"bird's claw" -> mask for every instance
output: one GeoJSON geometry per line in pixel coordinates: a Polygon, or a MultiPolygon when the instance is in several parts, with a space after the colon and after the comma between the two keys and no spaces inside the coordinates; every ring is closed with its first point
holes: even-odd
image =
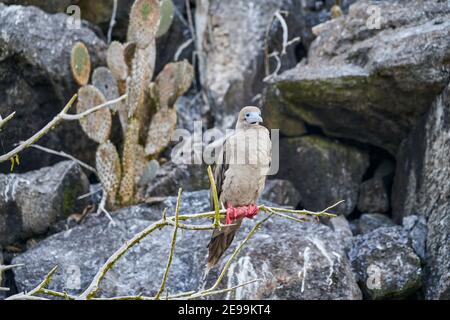
{"type": "Polygon", "coordinates": [[[252,204],[251,205],[238,207],[234,207],[230,205],[227,207],[226,216],[226,223],[227,225],[231,224],[236,220],[240,218],[244,218],[244,217],[252,219],[253,217],[257,215],[259,209],[256,205],[252,204]]]}

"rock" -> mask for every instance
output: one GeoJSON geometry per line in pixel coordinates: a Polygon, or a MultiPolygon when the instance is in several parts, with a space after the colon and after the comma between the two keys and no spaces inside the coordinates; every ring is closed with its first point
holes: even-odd
{"type": "Polygon", "coordinates": [[[38,7],[43,10],[50,13],[65,13],[68,6],[78,2],[74,0],[2,0],[3,3],[7,5],[13,5],[11,4],[26,6],[34,6],[38,7]]]}
{"type": "Polygon", "coordinates": [[[450,299],[450,241],[450,185],[443,182],[450,181],[450,119],[450,85],[436,99],[428,113],[403,143],[397,157],[397,166],[393,189],[393,218],[399,222],[405,217],[411,215],[417,215],[425,218],[427,222],[426,255],[425,267],[426,281],[426,299],[450,299]]]}
{"type": "Polygon", "coordinates": [[[403,218],[402,224],[405,230],[407,230],[412,243],[412,246],[416,254],[424,261],[426,257],[426,249],[427,227],[426,220],[423,216],[411,215],[403,218]]]}
{"type": "Polygon", "coordinates": [[[0,174],[0,245],[6,245],[45,233],[53,223],[83,209],[85,202],[76,200],[79,196],[89,192],[89,183],[80,166],[72,161],[64,161],[53,166],[23,174],[12,174],[6,175],[0,174]]]}
{"type": "Polygon", "coordinates": [[[373,178],[373,179],[368,180],[361,183],[359,193],[359,197],[357,207],[359,211],[372,213],[377,212],[383,213],[389,211],[390,207],[388,191],[382,179],[373,178]]]}
{"type": "Polygon", "coordinates": [[[365,293],[372,299],[401,298],[406,298],[420,288],[421,284],[422,271],[419,258],[414,252],[412,248],[406,231],[400,227],[383,227],[363,235],[355,236],[352,247],[349,253],[349,257],[354,270],[358,276],[358,280],[365,293]]]}
{"type": "MultiPolygon", "coordinates": [[[[0,3],[0,102],[0,115],[5,116],[16,110],[16,117],[2,129],[1,137],[5,151],[12,149],[14,144],[29,137],[40,129],[52,119],[64,106],[78,89],[72,77],[70,69],[70,54],[73,44],[78,41],[82,41],[88,48],[91,56],[93,68],[104,63],[104,51],[107,45],[90,30],[84,27],[72,30],[67,27],[67,16],[63,14],[48,15],[36,7],[6,6],[0,3]]],[[[62,150],[86,162],[92,163],[94,158],[96,145],[88,139],[77,122],[71,121],[62,123],[42,138],[39,143],[53,149],[62,150]]],[[[21,154],[21,165],[15,168],[20,171],[31,170],[57,162],[61,158],[30,148],[21,154]]],[[[9,163],[2,163],[0,167],[0,172],[9,172],[9,163]]]]}
{"type": "Polygon", "coordinates": [[[193,165],[176,164],[172,161],[168,161],[161,166],[155,177],[144,186],[145,191],[144,193],[146,197],[154,197],[176,195],[180,186],[185,191],[193,191],[208,188],[209,186],[209,182],[207,174],[207,170],[204,165],[199,165],[191,164],[193,165]]]}
{"type": "Polygon", "coordinates": [[[369,213],[367,214],[362,214],[360,218],[357,221],[357,225],[356,234],[365,234],[382,227],[388,227],[395,226],[395,224],[387,215],[378,213],[369,213]]]}
{"type": "MultiPolygon", "coordinates": [[[[276,217],[271,219],[258,231],[238,257],[223,282],[224,285],[234,284],[236,280],[243,281],[253,277],[262,278],[263,282],[237,291],[238,296],[256,299],[262,296],[268,298],[287,298],[360,299],[361,294],[357,286],[348,261],[341,247],[339,237],[328,227],[314,223],[295,224],[291,221],[276,217]],[[241,270],[242,266],[248,266],[247,270],[241,270]]],[[[14,263],[27,262],[23,268],[14,270],[16,283],[19,291],[28,290],[40,282],[47,272],[56,265],[60,266],[49,287],[58,290],[67,290],[71,294],[78,293],[87,287],[97,270],[120,245],[154,221],[160,218],[163,207],[169,207],[172,213],[177,199],[170,197],[162,205],[129,207],[112,214],[117,227],[108,224],[108,218],[100,216],[90,216],[85,223],[65,232],[54,235],[42,241],[34,248],[15,258],[14,263]]],[[[166,264],[172,233],[171,228],[165,228],[142,240],[139,244],[124,255],[107,276],[105,281],[101,286],[101,295],[105,297],[134,294],[153,295],[159,287],[166,264]]],[[[170,294],[199,289],[202,285],[202,280],[210,231],[179,231],[176,250],[166,288],[170,294]]],[[[181,209],[182,214],[207,211],[210,207],[208,190],[183,194],[181,209]]],[[[235,248],[258,219],[244,221],[244,227],[237,235],[231,249],[235,248]]]]}
{"type": "Polygon", "coordinates": [[[274,179],[272,180],[266,180],[265,187],[260,197],[272,202],[285,206],[290,206],[294,208],[297,206],[300,201],[300,195],[293,184],[289,180],[274,179]]]}
{"type": "Polygon", "coordinates": [[[200,128],[205,129],[209,128],[209,120],[207,116],[208,108],[203,102],[200,95],[189,95],[185,96],[179,97],[175,103],[175,107],[177,111],[177,128],[185,129],[192,133],[194,132],[196,123],[194,122],[198,122],[200,128]]]}
{"type": "Polygon", "coordinates": [[[394,174],[395,166],[391,161],[383,161],[375,171],[373,177],[363,182],[360,187],[358,203],[357,207],[360,212],[377,213],[384,213],[390,210],[390,190],[392,187],[392,183],[394,174]]]}
{"type": "Polygon", "coordinates": [[[301,206],[309,210],[322,210],[341,200],[346,200],[336,211],[348,216],[356,206],[359,188],[362,178],[369,164],[369,158],[367,153],[349,145],[318,136],[304,136],[297,138],[289,138],[280,140],[280,158],[283,162],[278,173],[277,177],[290,180],[300,193],[301,206]]]}
{"type": "Polygon", "coordinates": [[[286,107],[278,110],[284,113],[283,117],[299,118],[311,125],[322,128],[327,135],[352,139],[382,148],[395,155],[401,142],[428,108],[435,97],[444,89],[450,78],[450,44],[448,40],[450,33],[450,7],[444,2],[438,2],[431,0],[397,1],[377,1],[375,5],[379,8],[382,16],[380,29],[368,29],[365,23],[370,22],[368,8],[373,2],[363,0],[351,5],[348,15],[326,22],[316,40],[312,43],[308,53],[308,59],[301,62],[294,68],[283,73],[271,80],[272,93],[278,89],[280,99],[286,103],[286,107]]]}

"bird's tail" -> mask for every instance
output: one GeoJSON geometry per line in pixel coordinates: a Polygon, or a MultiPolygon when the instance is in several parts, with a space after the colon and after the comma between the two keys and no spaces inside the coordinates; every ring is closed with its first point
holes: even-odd
{"type": "Polygon", "coordinates": [[[235,235],[241,224],[241,218],[235,222],[235,225],[225,227],[219,231],[214,231],[208,246],[208,257],[207,270],[209,270],[216,265],[219,260],[228,247],[230,246],[235,236],[235,235]]]}

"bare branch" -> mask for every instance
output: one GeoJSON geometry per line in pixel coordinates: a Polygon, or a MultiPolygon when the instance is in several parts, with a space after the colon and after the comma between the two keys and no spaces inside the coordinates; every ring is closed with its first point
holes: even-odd
{"type": "Polygon", "coordinates": [[[108,43],[110,43],[112,39],[112,31],[116,23],[117,6],[117,0],[113,0],[113,4],[112,15],[107,35],[107,39],[108,43]]]}
{"type": "Polygon", "coordinates": [[[15,116],[16,112],[13,112],[4,119],[2,119],[1,115],[0,118],[0,131],[1,129],[1,128],[15,116]]]}
{"type": "MultiPolygon", "coordinates": [[[[31,144],[30,147],[52,154],[66,158],[76,162],[81,166],[97,175],[97,173],[96,169],[89,165],[74,157],[73,156],[62,151],[58,151],[45,147],[35,144],[31,144]]],[[[22,141],[18,143],[20,144],[19,145],[25,142],[22,141]]]]}

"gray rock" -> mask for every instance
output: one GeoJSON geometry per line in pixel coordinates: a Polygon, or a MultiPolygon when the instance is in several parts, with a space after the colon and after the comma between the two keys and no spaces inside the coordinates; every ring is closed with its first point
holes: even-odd
{"type": "Polygon", "coordinates": [[[276,179],[271,180],[266,180],[265,187],[261,195],[261,197],[271,202],[276,203],[281,205],[290,206],[294,208],[297,206],[300,201],[300,195],[293,184],[289,180],[276,179]]]}
{"type": "Polygon", "coordinates": [[[411,215],[403,218],[402,224],[405,230],[407,230],[412,243],[412,246],[416,254],[424,261],[426,257],[426,248],[427,228],[426,219],[422,216],[411,215]]]}
{"type": "MultiPolygon", "coordinates": [[[[14,144],[31,136],[51,120],[64,106],[78,89],[73,79],[70,68],[70,54],[73,44],[78,41],[85,43],[91,55],[93,68],[104,63],[106,45],[90,29],[83,27],[73,30],[67,28],[67,16],[63,14],[50,15],[35,7],[7,6],[0,3],[0,102],[0,115],[5,116],[16,110],[16,118],[2,129],[1,138],[5,150],[11,149],[14,144]]],[[[42,138],[40,143],[50,148],[64,151],[77,157],[86,162],[93,162],[95,151],[95,144],[88,139],[77,122],[72,121],[62,123],[42,138]]],[[[34,169],[57,162],[59,158],[31,148],[21,154],[21,165],[16,169],[20,171],[34,169]]],[[[2,163],[0,167],[0,172],[9,172],[9,163],[2,163]]]]}
{"type": "Polygon", "coordinates": [[[428,232],[426,242],[426,297],[430,299],[450,299],[450,232],[450,186],[447,182],[450,178],[450,117],[450,87],[447,87],[442,94],[437,97],[430,110],[419,125],[415,128],[409,137],[403,142],[397,157],[397,166],[393,189],[393,217],[399,222],[405,217],[411,215],[423,216],[426,220],[428,232]]]}
{"type": "Polygon", "coordinates": [[[416,255],[411,247],[407,232],[402,227],[386,227],[379,228],[369,233],[355,237],[349,255],[352,266],[358,277],[358,281],[366,294],[373,299],[400,298],[406,298],[420,288],[421,284],[422,271],[419,257],[416,255]]]}
{"type": "Polygon", "coordinates": [[[76,200],[79,196],[89,192],[89,183],[80,166],[72,161],[64,161],[53,166],[23,174],[12,174],[6,175],[0,174],[0,244],[7,245],[37,235],[45,233],[53,223],[77,211],[81,211],[86,202],[76,200]]]}
{"type": "Polygon", "coordinates": [[[450,8],[445,1],[421,0],[407,1],[403,0],[374,2],[363,0],[350,6],[349,14],[337,19],[333,19],[320,27],[321,31],[316,40],[312,43],[306,60],[272,80],[272,86],[279,90],[279,96],[287,105],[279,111],[285,113],[284,117],[298,118],[312,125],[322,128],[327,135],[349,138],[380,147],[395,155],[401,142],[426,111],[437,94],[441,92],[448,82],[450,73],[450,44],[448,40],[450,33],[450,8]],[[379,8],[382,16],[380,29],[369,29],[365,24],[369,21],[368,6],[374,4],[379,8]]]}
{"type": "Polygon", "coordinates": [[[145,197],[154,197],[176,195],[180,186],[185,191],[194,191],[204,189],[209,187],[209,182],[207,174],[207,168],[203,165],[192,165],[176,164],[171,161],[169,161],[161,165],[155,177],[146,183],[142,188],[145,197]]]}
{"type": "Polygon", "coordinates": [[[395,226],[395,224],[387,215],[378,213],[370,213],[368,214],[362,214],[360,218],[357,221],[357,225],[356,234],[365,234],[382,227],[388,227],[395,226]]]}
{"type": "Polygon", "coordinates": [[[197,94],[198,95],[189,95],[178,98],[175,104],[175,107],[177,111],[177,128],[187,129],[191,133],[193,133],[195,129],[195,122],[199,122],[200,126],[199,127],[205,130],[209,127],[209,119],[207,118],[208,108],[201,99],[201,95],[197,94]]]}
{"type": "Polygon", "coordinates": [[[378,212],[382,213],[387,212],[390,208],[389,197],[388,190],[382,179],[378,178],[372,178],[361,183],[359,193],[359,197],[357,207],[359,211],[373,213],[378,212]]]}
{"type": "MultiPolygon", "coordinates": [[[[264,279],[261,283],[237,291],[237,295],[254,299],[261,297],[272,298],[311,298],[360,299],[361,294],[357,286],[348,261],[341,247],[339,237],[327,227],[316,223],[293,224],[292,221],[274,217],[259,230],[238,257],[224,280],[223,285],[228,285],[255,277],[264,279]]],[[[13,263],[26,262],[26,266],[14,271],[18,290],[28,290],[40,282],[47,272],[56,265],[61,266],[49,287],[58,290],[66,290],[70,293],[77,293],[86,288],[97,270],[116,249],[135,234],[160,218],[163,207],[169,207],[172,213],[176,199],[171,196],[162,205],[152,206],[138,206],[127,208],[112,214],[118,226],[114,227],[108,223],[107,218],[100,216],[91,216],[85,223],[65,232],[54,235],[41,242],[34,248],[15,258],[13,263]]],[[[107,297],[119,295],[140,294],[150,295],[155,293],[160,284],[167,260],[172,231],[167,227],[146,238],[121,258],[101,286],[101,295],[107,297]]],[[[167,286],[168,293],[177,293],[181,291],[197,290],[203,286],[202,280],[210,231],[180,231],[167,286]]],[[[183,194],[182,198],[181,213],[191,213],[207,211],[210,207],[208,190],[183,194]]],[[[243,228],[239,232],[230,250],[234,249],[258,219],[245,220],[243,228]]],[[[214,276],[212,270],[209,276],[214,276]]]]}
{"type": "Polygon", "coordinates": [[[280,158],[283,162],[278,173],[277,177],[290,180],[300,193],[301,205],[308,210],[321,210],[341,200],[346,200],[337,210],[337,212],[348,215],[353,211],[357,203],[359,187],[363,176],[369,165],[369,159],[367,154],[357,148],[319,136],[305,136],[298,138],[282,139],[280,143],[280,158]]]}
{"type": "Polygon", "coordinates": [[[78,2],[75,0],[3,0],[2,2],[5,4],[10,5],[12,4],[26,6],[34,6],[38,7],[43,10],[50,13],[62,13],[66,12],[67,7],[78,2]]]}

